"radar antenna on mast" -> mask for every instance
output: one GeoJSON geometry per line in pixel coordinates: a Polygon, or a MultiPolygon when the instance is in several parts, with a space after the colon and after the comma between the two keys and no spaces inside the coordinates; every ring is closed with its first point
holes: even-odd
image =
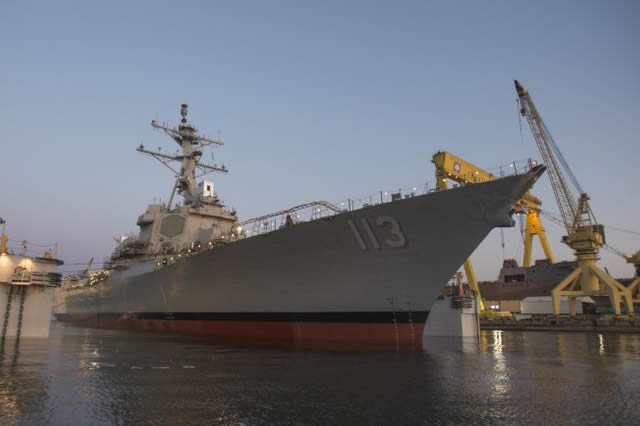
{"type": "Polygon", "coordinates": [[[150,122],[153,128],[164,131],[168,135],[182,148],[182,152],[171,155],[160,151],[156,152],[148,150],[141,144],[136,150],[144,154],[150,155],[168,168],[175,174],[176,180],[167,206],[170,210],[176,190],[184,196],[184,205],[192,205],[202,202],[197,193],[196,179],[213,172],[227,173],[228,169],[224,166],[205,164],[200,161],[203,153],[202,149],[211,145],[224,145],[220,140],[198,135],[196,128],[187,121],[188,111],[188,104],[181,104],[180,114],[182,118],[180,124],[177,128],[164,124],[158,124],[155,119],[150,122]],[[173,161],[181,163],[179,171],[171,165],[173,161]],[[196,177],[196,170],[199,174],[196,177]]]}
{"type": "Polygon", "coordinates": [[[181,123],[186,124],[186,119],[188,112],[188,105],[186,104],[181,104],[181,109],[180,113],[182,117],[181,123]]]}

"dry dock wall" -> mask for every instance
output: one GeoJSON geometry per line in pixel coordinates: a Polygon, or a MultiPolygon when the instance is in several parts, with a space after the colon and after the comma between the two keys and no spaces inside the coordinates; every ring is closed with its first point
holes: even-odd
{"type": "Polygon", "coordinates": [[[583,315],[574,317],[536,316],[526,319],[519,320],[506,318],[492,319],[481,318],[481,328],[491,330],[545,331],[583,331],[606,332],[633,333],[640,333],[640,317],[621,317],[590,315],[583,315]]]}
{"type": "MultiPolygon", "coordinates": [[[[25,288],[25,293],[21,324],[21,337],[33,337],[44,338],[48,337],[49,332],[53,299],[55,288],[34,285],[20,286],[14,285],[10,306],[6,333],[6,337],[11,338],[17,336],[17,328],[19,321],[21,298],[21,289],[25,288]]],[[[13,286],[6,284],[0,284],[0,334],[4,326],[9,290],[13,286]]]]}

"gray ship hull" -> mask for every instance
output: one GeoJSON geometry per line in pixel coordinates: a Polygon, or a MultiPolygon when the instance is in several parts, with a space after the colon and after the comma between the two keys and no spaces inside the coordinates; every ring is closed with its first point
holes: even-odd
{"type": "Polygon", "coordinates": [[[429,309],[438,296],[442,287],[493,228],[513,225],[511,214],[513,204],[534,182],[544,169],[538,167],[527,174],[372,206],[301,224],[242,240],[189,257],[155,271],[155,259],[150,258],[116,271],[103,283],[92,287],[59,291],[54,310],[58,320],[84,320],[88,325],[134,328],[231,337],[256,341],[262,339],[286,340],[301,346],[311,343],[350,343],[393,344],[421,348],[422,331],[429,309]]]}

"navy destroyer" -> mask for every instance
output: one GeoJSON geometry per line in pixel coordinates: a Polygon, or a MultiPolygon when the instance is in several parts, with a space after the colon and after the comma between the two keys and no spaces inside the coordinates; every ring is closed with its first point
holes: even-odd
{"type": "Polygon", "coordinates": [[[359,208],[342,208],[326,202],[315,202],[304,206],[330,213],[303,221],[298,218],[298,207],[278,212],[283,218],[279,225],[268,215],[241,223],[235,211],[226,208],[216,194],[213,182],[197,178],[210,172],[227,172],[226,167],[201,163],[204,148],[222,144],[219,140],[199,135],[195,127],[187,121],[187,105],[182,105],[182,120],[177,128],[152,121],[151,126],[169,135],[180,146],[179,156],[148,150],[140,144],[137,151],[154,157],[175,172],[176,179],[167,205],[151,204],[138,219],[139,235],[121,239],[104,269],[63,287],[58,292],[55,305],[56,319],[100,327],[140,329],[215,336],[251,342],[274,341],[289,342],[297,346],[372,344],[421,347],[424,325],[430,308],[446,282],[493,228],[513,226],[513,206],[542,174],[544,167],[538,166],[523,174],[438,192],[410,196],[359,208]],[[183,197],[180,204],[172,205],[177,194],[183,197]]]}

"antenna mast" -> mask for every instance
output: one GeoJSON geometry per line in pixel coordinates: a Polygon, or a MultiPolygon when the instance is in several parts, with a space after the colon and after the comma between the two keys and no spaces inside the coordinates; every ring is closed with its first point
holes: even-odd
{"type": "Polygon", "coordinates": [[[136,150],[141,153],[150,155],[171,170],[175,174],[176,180],[167,206],[170,210],[176,190],[184,196],[184,205],[192,205],[198,203],[196,178],[215,172],[227,173],[228,169],[223,164],[219,167],[215,164],[211,165],[200,162],[204,148],[211,145],[224,145],[221,141],[197,134],[197,129],[187,121],[188,105],[182,103],[180,113],[182,118],[180,124],[177,128],[164,124],[158,124],[155,119],[150,122],[153,128],[164,131],[168,135],[182,148],[182,154],[170,155],[160,151],[156,152],[148,150],[141,144],[136,150]],[[179,172],[171,163],[175,161],[181,163],[179,172]],[[199,172],[197,177],[195,171],[199,172]]]}

